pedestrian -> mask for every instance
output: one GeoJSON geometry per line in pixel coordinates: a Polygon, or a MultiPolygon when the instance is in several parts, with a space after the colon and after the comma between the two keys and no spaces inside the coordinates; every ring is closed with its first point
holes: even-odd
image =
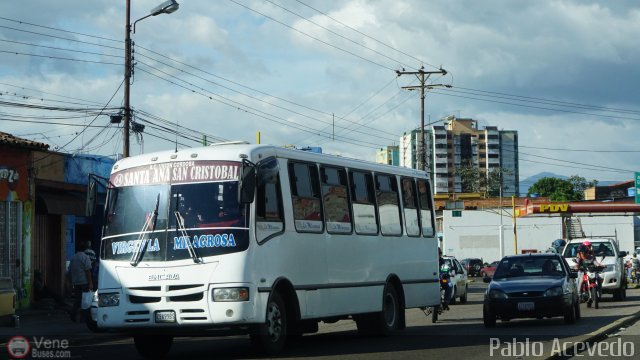
{"type": "Polygon", "coordinates": [[[69,265],[69,272],[71,283],[73,290],[73,306],[70,315],[71,320],[75,322],[77,313],[81,306],[82,296],[83,292],[89,292],[93,290],[92,274],[91,273],[92,267],[91,260],[84,251],[87,249],[87,242],[83,242],[75,254],[71,257],[69,265]]]}
{"type": "Polygon", "coordinates": [[[92,281],[93,285],[97,288],[97,275],[98,277],[97,259],[96,255],[91,245],[91,241],[87,241],[86,240],[84,253],[88,256],[91,262],[91,267],[92,281]]]}

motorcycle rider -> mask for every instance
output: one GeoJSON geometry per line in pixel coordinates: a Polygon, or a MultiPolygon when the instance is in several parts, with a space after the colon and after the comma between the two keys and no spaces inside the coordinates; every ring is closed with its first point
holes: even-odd
{"type": "Polygon", "coordinates": [[[578,265],[578,291],[581,291],[584,273],[586,273],[589,267],[593,266],[597,266],[601,265],[596,261],[593,251],[591,241],[585,240],[581,245],[578,250],[576,261],[578,265]]]}
{"type": "Polygon", "coordinates": [[[445,276],[448,278],[447,287],[443,290],[445,290],[444,294],[444,298],[442,302],[442,306],[443,310],[449,310],[449,304],[452,294],[452,289],[453,285],[451,279],[451,273],[450,275],[451,270],[449,265],[442,256],[442,252],[440,248],[438,248],[439,258],[440,278],[442,281],[442,277],[445,276]]]}

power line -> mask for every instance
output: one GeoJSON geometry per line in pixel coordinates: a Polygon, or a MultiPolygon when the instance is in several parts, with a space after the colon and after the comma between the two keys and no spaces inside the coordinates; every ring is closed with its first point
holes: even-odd
{"type": "Polygon", "coordinates": [[[67,96],[53,93],[47,92],[40,90],[28,88],[21,86],[6,83],[0,82],[0,85],[3,85],[18,88],[24,90],[32,91],[59,97],[68,99],[80,101],[86,103],[100,104],[99,102],[86,100],[67,96]]]}
{"type": "Polygon", "coordinates": [[[301,34],[319,42],[338,50],[344,52],[380,67],[391,71],[395,71],[395,69],[389,67],[376,62],[372,60],[359,55],[351,51],[343,49],[318,38],[308,34],[291,26],[272,17],[258,11],[248,6],[241,4],[234,0],[228,0],[236,4],[260,15],[266,18],[282,25],[301,34]]]}
{"type": "MultiPolygon", "coordinates": [[[[247,106],[243,104],[238,105],[234,105],[226,101],[218,99],[210,95],[205,94],[201,92],[187,87],[148,71],[141,68],[140,70],[151,75],[163,80],[209,99],[210,100],[219,102],[223,104],[257,117],[275,122],[298,130],[315,134],[314,130],[309,130],[309,128],[274,115],[266,113],[256,109],[247,106]]],[[[364,146],[363,144],[371,144],[370,148],[378,148],[377,144],[342,137],[343,141],[349,143],[360,146],[364,146]]]]}
{"type": "Polygon", "coordinates": [[[398,52],[417,61],[422,64],[430,66],[436,69],[440,68],[439,67],[428,63],[414,56],[402,51],[395,48],[383,42],[360,31],[338,20],[324,12],[321,11],[299,0],[295,0],[299,3],[321,14],[337,23],[354,31],[382,45],[388,48],[398,52]]]}
{"type": "Polygon", "coordinates": [[[29,53],[25,53],[13,51],[0,50],[1,53],[5,53],[17,55],[31,56],[36,57],[54,59],[59,60],[63,60],[79,62],[90,63],[110,65],[124,66],[120,63],[114,63],[99,61],[85,60],[69,58],[55,56],[47,55],[41,55],[29,53]]]}
{"type": "MultiPolygon", "coordinates": [[[[494,100],[478,98],[474,97],[459,95],[449,94],[433,90],[431,93],[436,94],[447,96],[490,102],[504,104],[514,106],[530,108],[552,111],[567,113],[584,115],[607,118],[613,119],[626,120],[633,120],[635,121],[640,120],[640,118],[636,118],[616,116],[597,114],[577,111],[567,110],[556,108],[550,108],[546,107],[514,103],[510,102],[494,100]]],[[[455,92],[455,90],[447,89],[443,91],[455,92]]]]}
{"type": "Polygon", "coordinates": [[[490,94],[499,95],[505,96],[505,98],[523,98],[523,99],[540,101],[542,103],[558,104],[559,106],[563,106],[581,108],[597,110],[609,112],[617,112],[633,114],[640,114],[640,111],[634,110],[614,108],[594,105],[589,105],[571,102],[567,102],[555,100],[541,98],[518,95],[509,94],[500,92],[496,92],[484,90],[475,89],[456,86],[455,89],[459,89],[468,90],[474,92],[486,93],[490,94]]]}
{"type": "Polygon", "coordinates": [[[640,150],[603,150],[581,149],[575,149],[557,148],[537,147],[518,145],[519,148],[526,148],[544,150],[556,151],[575,152],[582,152],[605,153],[636,153],[640,152],[640,150]]]}
{"type": "Polygon", "coordinates": [[[79,43],[95,46],[113,49],[118,50],[123,50],[117,47],[106,45],[95,43],[85,41],[69,38],[48,34],[31,31],[0,25],[0,28],[3,28],[15,31],[27,33],[34,35],[49,37],[58,39],[63,40],[79,43]]]}
{"type": "Polygon", "coordinates": [[[4,39],[0,39],[0,41],[5,42],[22,45],[36,47],[45,48],[55,50],[65,51],[92,55],[105,56],[110,57],[123,58],[123,55],[115,55],[92,52],[73,49],[63,48],[36,44],[17,41],[8,40],[4,39]]]}
{"type": "MultiPolygon", "coordinates": [[[[208,90],[191,83],[187,81],[174,76],[165,72],[161,70],[148,65],[144,63],[140,63],[144,65],[148,66],[157,71],[165,75],[187,84],[198,89],[206,92],[210,94],[209,96],[205,95],[212,100],[220,101],[219,100],[214,98],[223,98],[226,102],[221,101],[223,103],[230,102],[260,113],[267,114],[272,117],[276,117],[275,115],[269,114],[253,107],[246,105],[234,100],[228,98],[219,94],[214,93],[208,90]]],[[[308,118],[327,124],[329,122],[315,118],[308,118]]],[[[291,121],[283,119],[278,117],[278,118],[287,122],[292,123],[291,121]]],[[[305,117],[309,117],[307,116],[303,114],[295,113],[305,117]]],[[[193,92],[195,90],[189,89],[193,92]]],[[[142,71],[149,73],[148,71],[142,71]]],[[[362,134],[370,135],[366,133],[362,134]]],[[[236,105],[231,106],[236,107],[236,105]]]]}
{"type": "Polygon", "coordinates": [[[411,68],[416,68],[405,64],[398,60],[392,58],[387,55],[369,47],[365,45],[361,44],[334,31],[313,21],[308,19],[301,15],[278,4],[277,4],[270,0],[263,0],[283,10],[317,26],[335,35],[352,43],[362,47],[383,57],[395,62],[404,67],[411,68]]]}
{"type": "Polygon", "coordinates": [[[25,24],[36,27],[68,33],[104,40],[121,43],[124,41],[94,35],[77,32],[51,27],[31,23],[19,20],[12,19],[3,17],[0,17],[0,19],[21,24],[25,24]]]}

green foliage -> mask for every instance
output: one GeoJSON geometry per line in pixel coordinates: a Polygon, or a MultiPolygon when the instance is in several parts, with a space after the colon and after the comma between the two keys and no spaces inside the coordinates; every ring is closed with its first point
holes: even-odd
{"type": "MultiPolygon", "coordinates": [[[[502,168],[494,168],[490,170],[487,176],[480,172],[479,167],[468,160],[464,160],[461,165],[455,169],[455,174],[461,178],[462,186],[462,192],[485,192],[491,196],[498,196],[500,191],[501,178],[503,174],[512,174],[510,170],[502,168]]],[[[504,186],[503,191],[507,190],[504,186]]]]}
{"type": "Polygon", "coordinates": [[[584,178],[577,175],[572,175],[569,179],[565,180],[552,177],[545,177],[540,179],[530,187],[527,193],[527,196],[531,196],[531,194],[537,194],[538,196],[549,197],[551,201],[570,201],[583,200],[584,196],[583,191],[587,188],[597,185],[597,181],[593,180],[589,182],[584,178]]]}
{"type": "Polygon", "coordinates": [[[462,186],[462,192],[480,192],[482,184],[481,177],[478,167],[473,165],[469,160],[464,160],[461,166],[455,168],[455,174],[461,178],[462,186]]]}

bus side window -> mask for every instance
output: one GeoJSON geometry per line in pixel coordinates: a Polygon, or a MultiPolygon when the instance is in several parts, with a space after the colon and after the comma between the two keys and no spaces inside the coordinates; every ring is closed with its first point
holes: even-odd
{"type": "Polygon", "coordinates": [[[397,181],[395,176],[385,175],[380,175],[376,175],[376,191],[379,215],[380,227],[382,235],[393,235],[397,236],[402,234],[402,225],[400,217],[397,181]]]}
{"type": "Polygon", "coordinates": [[[347,179],[345,169],[321,166],[320,170],[323,205],[327,229],[327,233],[348,234],[352,233],[351,215],[350,211],[347,179]]]}
{"type": "Polygon", "coordinates": [[[434,221],[432,209],[432,205],[431,191],[429,185],[425,180],[420,179],[417,181],[418,189],[418,194],[420,209],[420,214],[423,234],[426,238],[434,235],[434,221]]]}
{"type": "Polygon", "coordinates": [[[406,232],[408,236],[420,236],[420,228],[418,206],[418,202],[416,194],[416,186],[413,178],[402,178],[401,181],[403,204],[403,211],[404,215],[406,232]]]}
{"type": "Polygon", "coordinates": [[[294,217],[296,230],[302,232],[321,232],[324,230],[323,226],[321,202],[318,170],[316,164],[291,162],[289,164],[289,173],[294,217]]]}
{"type": "Polygon", "coordinates": [[[351,194],[355,232],[358,234],[373,235],[377,235],[378,231],[375,199],[372,174],[359,171],[350,171],[351,194]]]}
{"type": "Polygon", "coordinates": [[[272,236],[283,231],[284,227],[283,207],[278,164],[276,158],[271,158],[264,161],[258,165],[257,193],[256,202],[256,231],[257,241],[260,243],[272,236]]]}

